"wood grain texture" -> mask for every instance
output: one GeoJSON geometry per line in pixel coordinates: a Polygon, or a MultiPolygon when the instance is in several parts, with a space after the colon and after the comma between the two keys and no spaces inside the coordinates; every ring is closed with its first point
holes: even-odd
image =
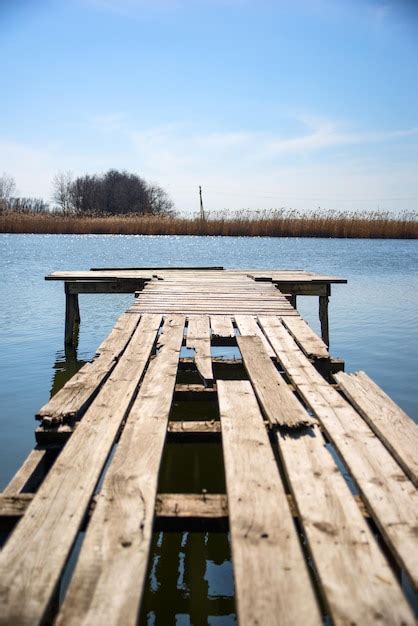
{"type": "Polygon", "coordinates": [[[108,337],[104,340],[97,350],[96,355],[92,362],[84,365],[37,413],[37,417],[43,421],[44,425],[51,424],[58,424],[64,422],[69,418],[79,415],[87,405],[116,364],[126,346],[131,338],[140,318],[135,316],[124,313],[119,318],[108,337]]]}
{"type": "Polygon", "coordinates": [[[349,624],[369,625],[396,624],[415,625],[415,619],[390,566],[384,557],[342,475],[326,446],[318,427],[301,429],[298,433],[277,434],[280,453],[307,541],[313,557],[320,583],[333,623],[337,626],[345,626],[349,624]]]}
{"type": "Polygon", "coordinates": [[[151,540],[159,469],[165,440],[185,322],[184,317],[174,317],[165,321],[162,333],[159,338],[157,354],[151,361],[138,394],[130,411],[113,459],[108,470],[94,510],[68,592],[57,620],[57,626],[72,625],[122,624],[126,626],[136,624],[147,566],[151,540]]]}
{"type": "Polygon", "coordinates": [[[217,518],[228,517],[228,512],[227,497],[223,494],[175,494],[163,493],[157,495],[155,511],[157,516],[162,517],[175,517],[217,518]]]}
{"type": "Polygon", "coordinates": [[[236,315],[235,320],[240,333],[243,336],[258,336],[261,340],[263,344],[268,355],[273,358],[276,354],[259,326],[255,317],[250,315],[236,315]]]}
{"type": "Polygon", "coordinates": [[[238,336],[237,340],[245,368],[264,413],[271,425],[279,425],[291,428],[297,428],[303,425],[309,425],[317,422],[307,412],[290,389],[268,355],[261,340],[258,336],[238,336]]]}
{"type": "Polygon", "coordinates": [[[0,623],[5,625],[16,624],[23,626],[41,623],[86,511],[94,489],[116,436],[150,356],[161,321],[161,315],[142,318],[127,349],[61,453],[30,504],[26,514],[17,526],[0,554],[0,623]]]}
{"type": "Polygon", "coordinates": [[[301,348],[308,357],[319,358],[329,358],[330,356],[327,347],[323,341],[310,327],[302,318],[294,317],[288,318],[286,317],[282,319],[284,325],[301,348]]]}
{"type": "Polygon", "coordinates": [[[339,373],[334,376],[344,394],[358,411],[389,450],[415,486],[418,486],[418,426],[364,371],[351,374],[339,373]]]}
{"type": "Polygon", "coordinates": [[[255,396],[248,381],[221,381],[217,382],[223,437],[223,443],[232,547],[232,558],[236,590],[237,609],[240,626],[257,625],[263,626],[274,625],[289,626],[322,624],[307,568],[292,518],[287,499],[255,396]]]}
{"type": "Polygon", "coordinates": [[[333,388],[326,382],[300,350],[287,350],[286,346],[289,336],[280,321],[270,317],[261,317],[260,321],[282,365],[292,381],[297,387],[298,392],[319,420],[327,435],[342,458],[360,490],[369,510],[400,566],[407,571],[414,585],[418,588],[418,553],[416,549],[418,510],[418,498],[416,489],[389,452],[363,419],[347,401],[333,388]]]}
{"type": "Polygon", "coordinates": [[[209,316],[190,316],[188,322],[186,345],[187,347],[194,350],[195,354],[195,362],[197,370],[204,381],[213,381],[213,375],[211,354],[210,331],[209,316]]]}

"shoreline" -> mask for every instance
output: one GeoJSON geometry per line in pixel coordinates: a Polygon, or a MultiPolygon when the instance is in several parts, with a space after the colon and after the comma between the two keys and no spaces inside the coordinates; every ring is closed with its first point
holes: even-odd
{"type": "Polygon", "coordinates": [[[131,215],[93,216],[69,216],[53,214],[34,214],[5,212],[0,215],[0,234],[60,234],[131,235],[204,236],[261,237],[288,237],[354,239],[418,239],[418,219],[416,215],[411,216],[391,217],[383,214],[318,214],[295,217],[289,215],[255,218],[241,217],[231,217],[202,220],[198,218],[131,215]]]}

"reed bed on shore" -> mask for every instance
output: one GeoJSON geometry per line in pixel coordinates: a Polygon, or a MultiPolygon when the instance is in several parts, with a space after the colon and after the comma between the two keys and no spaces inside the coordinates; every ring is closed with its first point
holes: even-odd
{"type": "Polygon", "coordinates": [[[247,211],[215,213],[210,214],[203,220],[199,217],[175,216],[177,217],[147,216],[135,214],[115,215],[93,215],[85,216],[56,213],[35,213],[5,212],[0,213],[0,233],[63,234],[124,234],[159,235],[187,235],[301,237],[364,238],[418,239],[418,213],[393,214],[380,212],[318,212],[314,213],[280,210],[251,212],[247,211]]]}

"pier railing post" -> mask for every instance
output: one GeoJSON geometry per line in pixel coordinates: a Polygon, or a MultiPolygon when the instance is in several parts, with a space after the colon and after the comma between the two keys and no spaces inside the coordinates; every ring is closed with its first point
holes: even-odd
{"type": "Polygon", "coordinates": [[[69,284],[65,282],[66,311],[65,314],[65,346],[72,346],[76,347],[78,340],[78,332],[80,321],[80,314],[78,298],[78,294],[70,293],[69,284]]]}
{"type": "Polygon", "coordinates": [[[331,292],[329,284],[327,287],[327,295],[319,296],[319,316],[321,327],[321,335],[323,340],[325,344],[329,347],[329,319],[328,315],[329,297],[331,292]]]}

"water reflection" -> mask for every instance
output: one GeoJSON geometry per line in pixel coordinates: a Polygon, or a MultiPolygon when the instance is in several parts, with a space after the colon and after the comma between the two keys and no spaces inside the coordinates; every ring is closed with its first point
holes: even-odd
{"type": "Polygon", "coordinates": [[[227,626],[236,624],[233,577],[230,550],[230,541],[228,533],[202,532],[160,532],[154,534],[152,545],[149,572],[143,603],[140,623],[149,626],[166,626],[170,624],[190,626],[227,626]]]}
{"type": "Polygon", "coordinates": [[[53,372],[50,391],[50,397],[56,394],[66,383],[71,377],[75,375],[87,361],[78,357],[77,348],[71,347],[66,347],[65,350],[59,351],[56,354],[56,358],[53,367],[53,372]]]}

